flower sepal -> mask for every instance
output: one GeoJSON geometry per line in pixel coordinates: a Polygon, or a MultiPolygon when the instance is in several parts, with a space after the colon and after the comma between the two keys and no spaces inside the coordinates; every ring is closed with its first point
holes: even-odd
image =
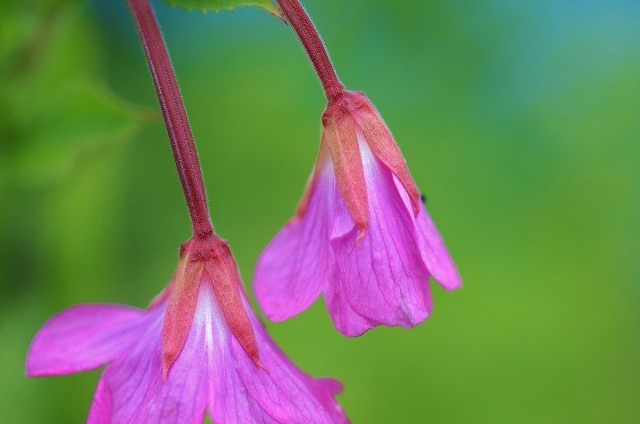
{"type": "Polygon", "coordinates": [[[192,327],[201,285],[205,281],[210,283],[224,317],[231,332],[254,363],[264,369],[261,362],[253,328],[242,301],[241,292],[243,288],[235,260],[227,242],[213,233],[202,237],[194,237],[181,246],[180,257],[173,279],[159,299],[169,301],[163,325],[162,342],[163,376],[165,380],[184,347],[192,327]],[[203,278],[205,273],[208,278],[203,278]]]}
{"type": "Polygon", "coordinates": [[[421,194],[410,173],[405,160],[388,127],[374,106],[362,92],[343,91],[340,95],[331,99],[322,117],[322,122],[324,127],[321,150],[328,149],[334,168],[338,189],[352,218],[360,230],[358,241],[365,236],[369,220],[368,195],[365,174],[363,167],[361,149],[368,148],[394,175],[402,185],[408,194],[415,218],[420,214],[421,194]],[[366,147],[360,144],[366,143],[366,147]]]}

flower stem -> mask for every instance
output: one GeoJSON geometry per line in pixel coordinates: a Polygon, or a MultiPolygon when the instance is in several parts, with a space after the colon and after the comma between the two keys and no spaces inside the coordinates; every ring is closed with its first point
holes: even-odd
{"type": "Polygon", "coordinates": [[[299,0],[276,0],[301,41],[321,81],[325,91],[327,99],[331,100],[343,93],[344,87],[340,81],[321,37],[308,14],[299,0]]]}
{"type": "Polygon", "coordinates": [[[170,58],[162,35],[153,11],[148,0],[127,0],[131,12],[135,21],[143,45],[154,82],[169,137],[182,187],[189,210],[191,218],[194,236],[204,238],[213,233],[213,227],[211,222],[204,183],[196,148],[184,105],[170,58]]]}

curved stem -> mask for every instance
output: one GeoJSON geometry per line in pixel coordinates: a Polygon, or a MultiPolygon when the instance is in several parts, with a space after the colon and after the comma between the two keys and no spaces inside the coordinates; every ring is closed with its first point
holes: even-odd
{"type": "Polygon", "coordinates": [[[276,0],[301,41],[321,81],[325,91],[327,99],[331,100],[343,93],[344,87],[340,81],[321,37],[305,9],[299,0],[276,0]]]}
{"type": "Polygon", "coordinates": [[[202,238],[214,233],[209,213],[205,188],[196,148],[184,105],[169,55],[162,35],[153,11],[148,0],[127,0],[141,38],[152,75],[169,137],[182,187],[189,210],[193,228],[194,236],[202,238]]]}

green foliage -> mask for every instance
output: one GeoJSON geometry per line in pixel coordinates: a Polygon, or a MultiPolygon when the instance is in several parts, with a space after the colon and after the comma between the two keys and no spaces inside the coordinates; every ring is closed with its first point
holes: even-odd
{"type": "Polygon", "coordinates": [[[204,12],[212,11],[231,10],[235,9],[236,7],[249,6],[255,6],[266,10],[275,15],[280,15],[280,9],[270,0],[163,0],[167,3],[173,6],[190,10],[196,10],[204,12]]]}
{"type": "Polygon", "coordinates": [[[135,132],[146,115],[116,96],[105,87],[91,80],[81,80],[65,85],[52,97],[43,102],[44,110],[38,115],[26,117],[25,126],[22,130],[22,143],[10,143],[10,153],[7,157],[6,169],[21,183],[31,186],[47,185],[59,181],[72,172],[77,164],[85,157],[100,152],[101,147],[128,141],[135,132]]]}
{"type": "MultiPolygon", "coordinates": [[[[76,416],[85,414],[84,406],[57,408],[60,398],[58,390],[41,392],[24,377],[24,356],[31,334],[17,332],[5,324],[19,320],[32,330],[43,322],[37,311],[50,308],[55,302],[54,281],[67,281],[66,293],[83,292],[73,281],[77,278],[87,280],[87,272],[95,269],[108,253],[100,240],[115,233],[114,227],[103,212],[113,203],[111,184],[117,174],[116,166],[123,149],[119,148],[150,120],[151,112],[132,105],[112,92],[107,81],[104,44],[93,21],[89,20],[84,0],[1,0],[0,6],[0,339],[16,348],[0,353],[1,370],[0,392],[4,398],[9,392],[45,399],[38,408],[22,408],[14,402],[0,402],[0,414],[3,422],[41,422],[47,414],[63,422],[75,422],[76,416]],[[76,245],[73,241],[79,234],[73,228],[80,228],[95,241],[76,245]],[[78,214],[68,212],[79,204],[86,213],[78,214]],[[18,301],[24,295],[31,299],[25,303],[18,301]],[[83,257],[88,251],[93,260],[83,257]],[[34,281],[49,281],[41,285],[34,281]]],[[[80,397],[85,393],[90,397],[95,384],[90,376],[76,380],[65,392],[80,397]]]]}
{"type": "Polygon", "coordinates": [[[0,176],[4,183],[22,187],[44,186],[59,181],[71,172],[79,161],[101,147],[128,140],[151,115],[131,105],[111,92],[104,82],[99,68],[102,58],[100,46],[92,30],[81,18],[74,3],[70,1],[49,1],[45,2],[5,3],[2,7],[0,41],[0,78],[3,82],[3,89],[0,93],[0,176]]]}

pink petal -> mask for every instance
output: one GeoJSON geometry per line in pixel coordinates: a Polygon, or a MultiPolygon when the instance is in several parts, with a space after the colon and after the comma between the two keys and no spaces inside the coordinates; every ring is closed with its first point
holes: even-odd
{"type": "Polygon", "coordinates": [[[255,294],[262,309],[272,321],[284,321],[306,310],[318,297],[324,288],[330,271],[331,255],[329,245],[329,231],[332,218],[330,212],[333,208],[331,204],[335,187],[335,179],[330,164],[317,176],[303,216],[290,222],[279,233],[265,250],[258,263],[254,280],[255,294]]]}
{"type": "Polygon", "coordinates": [[[443,240],[426,208],[423,205],[417,218],[418,236],[422,257],[427,268],[436,280],[447,290],[452,291],[462,287],[462,281],[457,269],[445,245],[443,240]]]}
{"type": "Polygon", "coordinates": [[[340,331],[349,336],[356,336],[378,324],[393,326],[414,327],[429,316],[432,306],[429,288],[429,275],[420,255],[411,209],[407,208],[396,189],[392,173],[375,158],[360,135],[362,155],[368,187],[370,216],[368,234],[358,242],[358,231],[342,202],[338,198],[336,220],[331,237],[331,243],[337,263],[339,286],[332,292],[328,293],[327,300],[330,312],[340,331]]]}
{"type": "Polygon", "coordinates": [[[29,377],[65,375],[99,368],[119,356],[131,343],[135,335],[137,327],[145,312],[138,309],[113,305],[80,305],[69,309],[51,318],[38,333],[33,341],[27,358],[26,372],[29,377]]]}
{"type": "Polygon", "coordinates": [[[261,352],[261,359],[265,366],[266,371],[256,366],[244,352],[239,343],[233,338],[229,340],[230,351],[218,353],[216,364],[217,377],[210,405],[213,421],[219,424],[346,424],[350,422],[334,398],[342,389],[341,384],[333,380],[316,380],[303,373],[293,365],[275,345],[256,318],[252,316],[261,352]]]}
{"type": "MultiPolygon", "coordinates": [[[[446,290],[452,291],[462,287],[462,281],[455,265],[448,251],[440,234],[425,207],[421,201],[418,215],[414,220],[414,224],[417,229],[418,240],[423,261],[429,272],[446,290]]],[[[411,201],[401,182],[394,175],[394,183],[407,208],[411,208],[411,201]]]]}
{"type": "Polygon", "coordinates": [[[97,388],[87,422],[87,424],[111,424],[111,417],[113,413],[113,404],[110,393],[105,387],[104,378],[101,378],[97,388]]]}
{"type": "Polygon", "coordinates": [[[167,380],[163,380],[163,368],[161,335],[165,305],[149,313],[144,332],[140,333],[136,344],[128,350],[127,355],[109,365],[103,376],[104,390],[108,391],[112,404],[112,415],[110,423],[117,424],[140,423],[175,424],[201,424],[205,417],[208,388],[208,368],[205,327],[198,322],[203,317],[194,318],[194,323],[181,353],[174,363],[167,380]]]}
{"type": "Polygon", "coordinates": [[[329,284],[324,294],[327,305],[334,323],[339,331],[343,334],[349,337],[355,337],[363,334],[370,329],[379,325],[380,323],[359,314],[352,308],[345,294],[347,289],[345,288],[338,275],[332,279],[333,283],[329,284]]]}
{"type": "Polygon", "coordinates": [[[339,403],[335,402],[335,397],[343,392],[344,388],[342,383],[337,380],[329,378],[313,379],[311,385],[314,392],[317,397],[324,406],[325,409],[330,416],[332,420],[331,422],[337,424],[351,424],[345,412],[339,403]]]}

